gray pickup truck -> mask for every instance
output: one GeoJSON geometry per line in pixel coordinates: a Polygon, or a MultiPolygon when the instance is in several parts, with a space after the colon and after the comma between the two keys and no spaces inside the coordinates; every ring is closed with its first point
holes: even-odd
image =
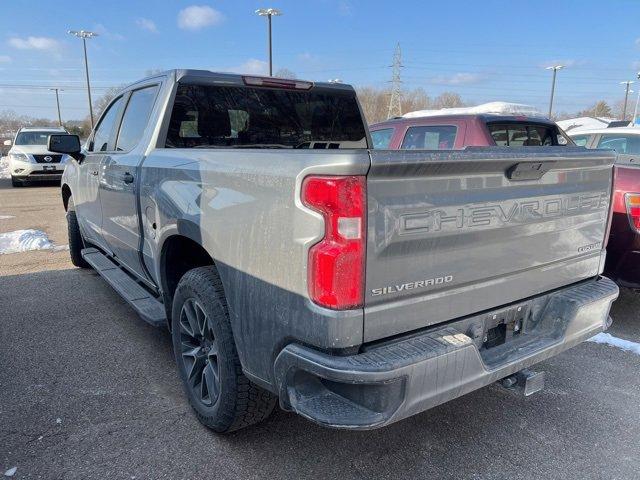
{"type": "Polygon", "coordinates": [[[455,151],[374,151],[354,90],[346,85],[234,75],[179,69],[154,76],[124,88],[106,109],[83,148],[76,136],[50,135],[49,151],[72,155],[62,178],[62,198],[67,214],[71,260],[78,267],[92,267],[148,322],[171,329],[176,362],[189,401],[201,423],[219,432],[229,432],[267,418],[276,403],[324,426],[364,430],[390,424],[502,379],[532,379],[525,369],[581,342],[608,327],[610,305],[619,293],[615,284],[602,276],[611,199],[613,153],[574,147],[481,147],[455,151]]]}

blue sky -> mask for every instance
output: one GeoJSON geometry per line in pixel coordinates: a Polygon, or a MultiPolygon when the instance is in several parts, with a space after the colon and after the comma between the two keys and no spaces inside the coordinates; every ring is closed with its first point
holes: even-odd
{"type": "Polygon", "coordinates": [[[357,85],[387,86],[395,44],[400,42],[403,58],[402,78],[406,88],[422,87],[433,97],[444,91],[456,91],[466,100],[476,103],[499,100],[533,104],[546,112],[551,74],[543,66],[560,62],[568,67],[558,73],[555,111],[577,111],[602,98],[614,103],[625,95],[620,81],[634,79],[640,65],[640,1],[501,1],[493,0],[471,1],[287,0],[145,1],[11,0],[4,3],[0,24],[0,109],[54,118],[56,114],[53,93],[38,87],[55,86],[66,88],[61,97],[63,119],[79,119],[87,114],[81,41],[65,33],[69,29],[91,29],[101,36],[89,41],[89,60],[95,99],[108,87],[136,80],[152,69],[191,68],[260,73],[266,68],[266,20],[253,14],[255,8],[276,7],[285,14],[274,19],[274,69],[287,68],[299,77],[317,80],[336,78],[357,85]]]}

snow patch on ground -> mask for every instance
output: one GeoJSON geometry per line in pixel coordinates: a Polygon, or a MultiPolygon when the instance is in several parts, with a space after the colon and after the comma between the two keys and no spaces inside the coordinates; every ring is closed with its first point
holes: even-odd
{"type": "Polygon", "coordinates": [[[590,342],[609,345],[635,354],[640,355],[640,343],[638,343],[616,337],[608,333],[600,333],[587,340],[590,342]]]}
{"type": "Polygon", "coordinates": [[[39,230],[29,229],[24,230],[20,230],[4,233],[0,233],[0,254],[4,254],[15,253],[33,250],[54,249],[54,246],[45,233],[39,230]]]}
{"type": "Polygon", "coordinates": [[[13,477],[15,474],[17,470],[17,467],[12,467],[4,472],[4,476],[7,477],[13,477]]]}
{"type": "Polygon", "coordinates": [[[8,157],[0,157],[0,179],[6,179],[10,178],[9,168],[8,161],[8,157]]]}

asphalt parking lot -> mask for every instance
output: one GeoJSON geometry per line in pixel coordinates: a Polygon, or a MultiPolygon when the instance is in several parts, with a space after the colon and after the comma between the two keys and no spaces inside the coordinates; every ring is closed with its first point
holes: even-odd
{"type": "MultiPolygon", "coordinates": [[[[94,273],[73,268],[64,249],[0,255],[0,474],[17,466],[14,478],[73,479],[325,478],[356,479],[383,478],[579,479],[590,478],[627,479],[640,478],[640,356],[608,345],[586,343],[540,365],[547,374],[547,387],[528,399],[494,385],[384,429],[367,432],[346,432],[323,429],[295,415],[277,410],[265,423],[222,438],[202,427],[191,413],[176,375],[168,333],[148,326],[94,273]]],[[[44,230],[55,245],[62,246],[67,242],[62,205],[55,185],[12,189],[9,180],[0,180],[0,233],[29,228],[44,230]]],[[[640,342],[640,294],[625,290],[613,307],[613,336],[640,342]]]]}

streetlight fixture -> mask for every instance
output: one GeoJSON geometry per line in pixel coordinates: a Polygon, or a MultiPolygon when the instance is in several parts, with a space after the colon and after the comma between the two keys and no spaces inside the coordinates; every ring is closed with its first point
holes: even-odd
{"type": "Polygon", "coordinates": [[[624,81],[619,83],[622,85],[625,85],[625,98],[623,107],[623,111],[622,120],[626,120],[626,113],[628,98],[630,85],[635,82],[631,81],[624,81]]]}
{"type": "Polygon", "coordinates": [[[255,10],[255,13],[260,16],[266,16],[268,20],[268,46],[269,68],[269,76],[273,76],[272,57],[272,16],[278,16],[282,15],[281,11],[273,8],[262,8],[255,10]]]}
{"type": "Polygon", "coordinates": [[[61,126],[63,125],[61,117],[60,105],[59,98],[59,92],[64,91],[63,89],[57,88],[49,88],[50,91],[55,91],[56,100],[57,110],[59,125],[61,126]]]}
{"type": "Polygon", "coordinates": [[[546,67],[547,70],[553,70],[552,84],[550,98],[548,117],[551,118],[555,89],[555,87],[557,71],[565,67],[564,65],[556,65],[554,66],[546,67]]]}
{"type": "Polygon", "coordinates": [[[83,43],[84,57],[85,68],[88,98],[89,106],[90,120],[92,129],[94,128],[94,120],[90,86],[89,73],[87,55],[86,38],[92,38],[99,35],[94,32],[82,30],[78,31],[68,30],[67,34],[68,33],[82,39],[83,43]]]}

